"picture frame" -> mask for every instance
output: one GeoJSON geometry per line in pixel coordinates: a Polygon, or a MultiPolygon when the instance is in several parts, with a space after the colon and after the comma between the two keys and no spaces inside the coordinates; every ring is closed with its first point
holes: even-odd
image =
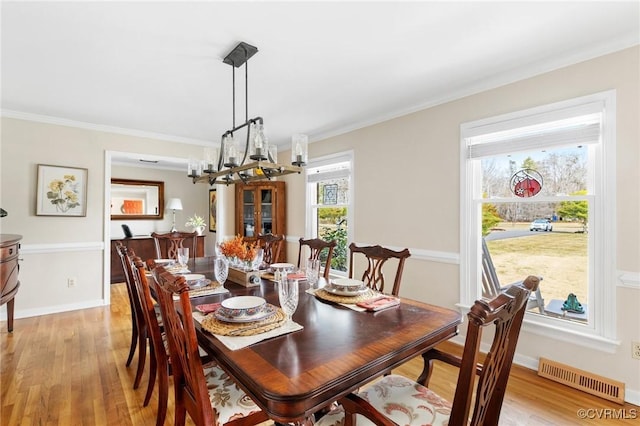
{"type": "Polygon", "coordinates": [[[85,217],[87,209],[87,187],[88,169],[84,168],[39,164],[37,166],[37,179],[36,216],[58,216],[85,217]]]}
{"type": "Polygon", "coordinates": [[[217,215],[217,194],[216,189],[210,189],[209,194],[209,231],[215,233],[217,230],[217,223],[216,219],[217,215]]]}

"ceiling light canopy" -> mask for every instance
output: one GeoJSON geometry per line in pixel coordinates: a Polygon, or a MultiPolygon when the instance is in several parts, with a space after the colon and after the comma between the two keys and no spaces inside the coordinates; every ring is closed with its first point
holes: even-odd
{"type": "Polygon", "coordinates": [[[291,165],[277,163],[277,146],[269,143],[264,126],[264,121],[262,117],[248,118],[248,69],[247,62],[259,49],[241,41],[222,61],[226,64],[231,65],[232,69],[233,99],[233,127],[222,134],[220,148],[210,147],[205,148],[204,159],[189,159],[188,176],[196,183],[200,182],[212,185],[217,183],[230,184],[268,179],[293,173],[300,173],[307,160],[308,139],[306,135],[293,135],[291,151],[291,165]],[[236,126],[235,107],[235,68],[245,65],[245,122],[236,126]],[[245,142],[243,147],[239,140],[241,134],[245,142]]]}

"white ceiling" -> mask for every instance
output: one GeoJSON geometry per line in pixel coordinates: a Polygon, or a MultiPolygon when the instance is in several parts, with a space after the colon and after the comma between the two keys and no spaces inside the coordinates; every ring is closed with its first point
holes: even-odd
{"type": "MultiPolygon", "coordinates": [[[[398,116],[640,43],[640,1],[619,2],[361,2],[2,2],[1,17],[1,103],[4,116],[29,117],[37,115],[121,129],[139,134],[187,142],[219,141],[222,133],[232,126],[231,67],[221,60],[241,40],[253,45],[260,50],[249,62],[249,116],[264,116],[269,139],[285,149],[292,133],[307,133],[312,141],[398,116]]],[[[237,123],[244,121],[243,67],[238,73],[237,123]]]]}

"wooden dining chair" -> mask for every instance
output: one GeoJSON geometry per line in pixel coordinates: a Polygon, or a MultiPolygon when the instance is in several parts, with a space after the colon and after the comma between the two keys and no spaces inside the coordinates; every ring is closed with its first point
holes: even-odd
{"type": "Polygon", "coordinates": [[[350,426],[355,423],[357,415],[362,415],[377,425],[420,425],[425,424],[457,426],[493,426],[498,425],[503,399],[528,298],[539,284],[539,277],[529,276],[523,283],[513,285],[493,299],[476,301],[468,313],[468,325],[463,355],[459,357],[433,349],[423,354],[424,370],[416,382],[400,375],[388,375],[357,393],[352,393],[339,400],[340,405],[317,422],[317,426],[340,424],[350,426]],[[460,368],[453,403],[449,402],[427,388],[432,373],[434,360],[442,361],[460,368]],[[479,364],[482,330],[493,324],[495,329],[492,345],[483,362],[479,364]],[[471,407],[472,401],[474,405],[472,413],[471,407]]]}
{"type": "Polygon", "coordinates": [[[149,404],[155,386],[156,376],[158,383],[158,406],[156,420],[156,426],[164,425],[167,410],[168,392],[170,367],[168,349],[164,344],[165,338],[161,321],[158,320],[156,305],[152,297],[148,280],[145,272],[146,270],[145,265],[139,257],[129,257],[133,267],[133,272],[134,282],[141,300],[141,304],[147,327],[147,332],[150,338],[150,364],[147,389],[143,403],[143,407],[149,404]]]}
{"type": "Polygon", "coordinates": [[[156,253],[156,257],[160,259],[177,259],[178,248],[187,247],[189,248],[189,258],[196,258],[197,242],[197,232],[183,232],[177,231],[162,234],[154,232],[151,235],[154,240],[156,253]]]}
{"type": "Polygon", "coordinates": [[[305,267],[301,263],[303,259],[302,254],[305,246],[309,248],[309,256],[303,258],[306,259],[311,259],[324,260],[325,266],[323,277],[328,281],[331,268],[331,262],[334,250],[337,244],[336,240],[326,241],[318,238],[312,239],[307,239],[299,238],[299,251],[297,264],[298,268],[305,267]],[[321,255],[326,248],[327,254],[325,258],[321,255]]]}
{"type": "Polygon", "coordinates": [[[124,272],[126,286],[130,304],[132,323],[132,331],[130,349],[126,364],[127,368],[131,364],[136,348],[138,349],[138,357],[137,368],[133,388],[137,389],[141,380],[145,365],[146,359],[147,340],[146,323],[139,295],[135,285],[131,263],[128,259],[129,255],[134,255],[133,250],[132,251],[118,241],[116,245],[116,250],[121,260],[124,272]]]}
{"type": "Polygon", "coordinates": [[[281,249],[284,242],[284,235],[276,235],[269,233],[267,234],[258,234],[257,239],[259,247],[263,249],[263,263],[269,264],[279,262],[281,249]]]}
{"type": "MultiPolygon", "coordinates": [[[[506,286],[502,286],[499,281],[488,247],[484,238],[482,238],[482,273],[483,297],[488,298],[495,298],[495,297],[513,284],[517,284],[521,282],[516,282],[506,286]]],[[[537,307],[540,314],[545,314],[545,304],[539,287],[533,292],[531,292],[526,309],[527,310],[537,307]]],[[[542,277],[538,278],[542,281],[542,277]]]]}
{"type": "Polygon", "coordinates": [[[171,357],[175,398],[175,425],[184,426],[187,412],[196,425],[252,425],[268,420],[267,415],[245,394],[225,371],[213,363],[203,366],[200,358],[190,299],[188,293],[189,289],[184,276],[171,274],[158,265],[155,270],[157,279],[150,284],[155,287],[161,309],[171,357]],[[174,295],[179,298],[174,302],[174,295]]]}
{"type": "Polygon", "coordinates": [[[359,253],[365,256],[367,261],[367,266],[360,279],[369,287],[380,292],[384,292],[385,283],[385,279],[382,268],[389,259],[397,259],[398,263],[391,293],[391,294],[398,297],[405,260],[411,256],[410,251],[406,248],[400,251],[396,251],[379,246],[381,245],[359,247],[352,243],[349,245],[350,253],[349,278],[354,278],[354,268],[355,254],[359,253]]]}

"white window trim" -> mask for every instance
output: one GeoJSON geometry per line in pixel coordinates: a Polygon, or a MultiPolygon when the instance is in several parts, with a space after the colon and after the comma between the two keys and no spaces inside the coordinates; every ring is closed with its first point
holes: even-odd
{"type": "Polygon", "coordinates": [[[616,90],[612,90],[490,118],[461,124],[461,151],[460,160],[461,180],[460,301],[459,306],[467,310],[480,294],[481,273],[479,256],[480,250],[478,214],[471,214],[470,210],[474,204],[469,194],[473,194],[473,163],[467,160],[469,155],[466,140],[470,137],[513,126],[533,124],[556,114],[562,115],[566,109],[591,108],[594,102],[603,104],[603,130],[601,143],[593,146],[597,151],[597,163],[593,164],[595,175],[594,190],[600,200],[594,206],[594,214],[590,215],[589,226],[597,236],[590,253],[590,260],[597,263],[591,279],[599,285],[590,286],[589,302],[591,307],[588,325],[577,324],[555,318],[538,315],[526,315],[524,329],[536,334],[589,347],[611,353],[615,352],[620,343],[616,338],[616,192],[616,90]]]}
{"type": "MultiPolygon", "coordinates": [[[[354,213],[355,197],[354,170],[355,166],[354,161],[354,154],[353,150],[349,150],[320,157],[309,159],[306,167],[305,180],[305,197],[306,201],[305,212],[305,239],[312,238],[315,224],[310,214],[310,210],[316,203],[309,189],[309,184],[312,180],[309,179],[308,171],[316,167],[342,162],[350,162],[349,199],[347,211],[347,241],[354,241],[355,230],[354,213]]],[[[336,271],[332,270],[332,274],[346,276],[347,272],[336,271]]],[[[349,259],[347,256],[347,271],[349,259]]]]}

